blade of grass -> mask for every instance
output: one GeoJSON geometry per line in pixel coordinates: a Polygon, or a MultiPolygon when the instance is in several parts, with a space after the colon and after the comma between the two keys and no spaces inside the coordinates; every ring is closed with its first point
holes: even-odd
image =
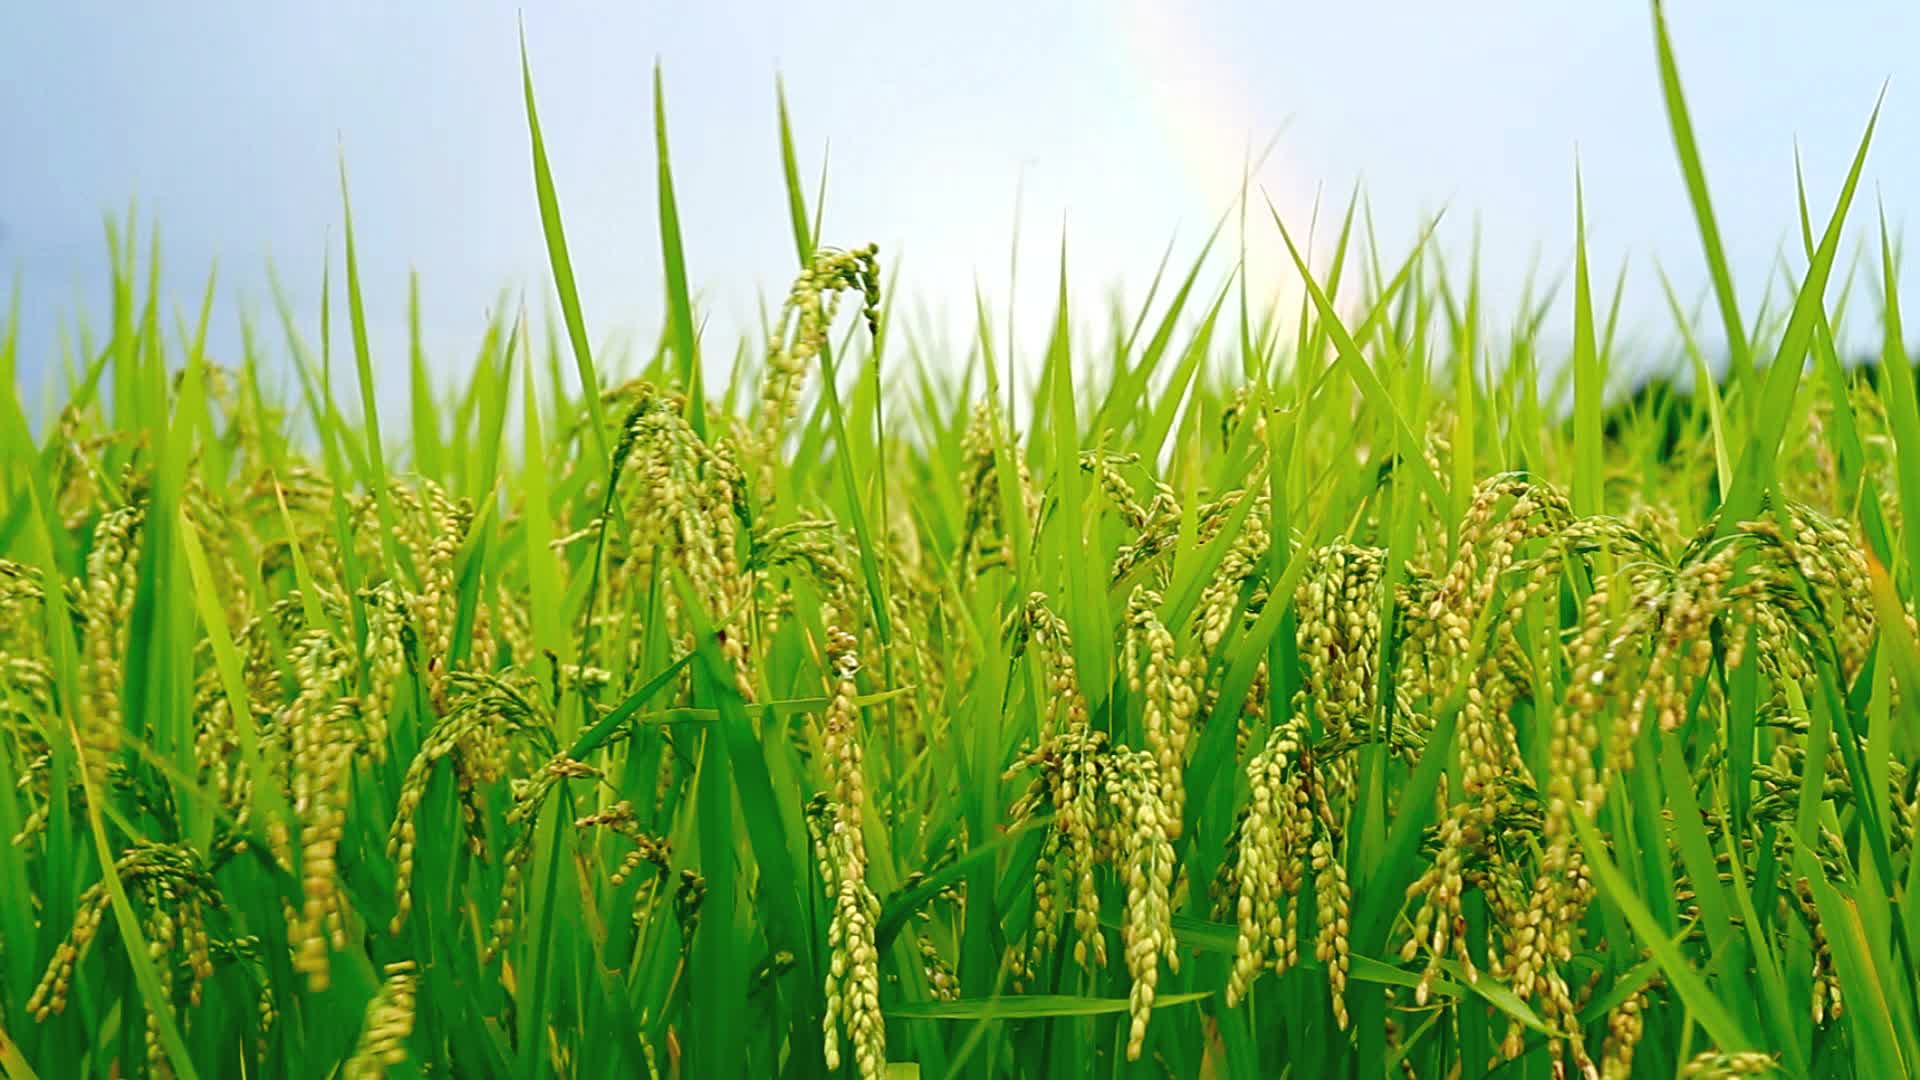
{"type": "Polygon", "coordinates": [[[1704,170],[1681,83],[1661,0],[1654,0],[1651,6],[1662,93],[1670,130],[1697,225],[1727,339],[1731,369],[1731,381],[1744,387],[1753,384],[1753,365],[1727,259],[1712,206],[1704,170]]]}
{"type": "Polygon", "coordinates": [[[1813,256],[1774,357],[1766,373],[1761,400],[1756,403],[1751,438],[1742,456],[1716,532],[1719,537],[1727,536],[1742,523],[1753,519],[1773,481],[1774,469],[1815,327],[1823,312],[1825,288],[1879,115],[1880,103],[1876,102],[1820,243],[1813,256]]]}
{"type": "Polygon", "coordinates": [[[410,271],[408,308],[410,399],[412,422],[412,449],[415,466],[422,474],[444,482],[447,478],[437,405],[431,375],[425,355],[421,332],[419,278],[417,271],[410,271]]]}
{"type": "Polygon", "coordinates": [[[653,114],[657,163],[657,202],[663,266],[668,296],[668,321],[672,348],[679,365],[679,375],[688,392],[687,421],[697,436],[705,439],[706,429],[704,391],[678,211],[670,160],[662,66],[656,61],[653,72],[653,114]]]}
{"type": "Polygon", "coordinates": [[[359,386],[373,492],[381,526],[381,548],[388,577],[393,577],[404,570],[409,580],[419,580],[408,555],[396,542],[397,519],[389,490],[365,314],[359,275],[344,150],[339,158],[339,180],[343,211],[347,286],[351,334],[359,386]]]}
{"type": "Polygon", "coordinates": [[[538,119],[533,85],[523,26],[520,45],[524,102],[530,141],[536,190],[545,241],[564,320],[574,355],[598,456],[603,460],[611,459],[611,447],[594,364],[560,215],[560,208],[538,119]]]}
{"type": "Polygon", "coordinates": [[[1879,243],[1882,272],[1883,334],[1880,367],[1886,394],[1887,421],[1898,451],[1894,456],[1897,490],[1904,523],[1902,533],[1906,565],[1910,582],[1920,582],[1920,402],[1917,398],[1912,363],[1907,352],[1899,296],[1897,269],[1883,206],[1878,207],[1879,243]]]}
{"type": "Polygon", "coordinates": [[[811,263],[814,249],[814,231],[809,222],[804,192],[799,174],[784,82],[776,76],[776,92],[780,156],[790,222],[799,263],[803,268],[811,263]]]}
{"type": "Polygon", "coordinates": [[[1597,345],[1587,254],[1587,234],[1584,189],[1576,159],[1576,234],[1574,287],[1574,333],[1573,362],[1575,393],[1573,421],[1575,461],[1572,498],[1575,513],[1584,516],[1599,514],[1604,506],[1604,470],[1601,426],[1605,375],[1597,345]]]}

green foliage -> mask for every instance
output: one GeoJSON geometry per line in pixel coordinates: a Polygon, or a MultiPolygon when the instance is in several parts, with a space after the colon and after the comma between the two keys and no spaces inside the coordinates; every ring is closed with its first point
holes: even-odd
{"type": "Polygon", "coordinates": [[[206,304],[190,334],[160,332],[157,252],[142,267],[131,227],[111,230],[114,330],[36,437],[15,382],[16,305],[0,339],[0,1076],[1202,1075],[1898,1076],[1920,1069],[1920,746],[1911,723],[1920,672],[1920,410],[1903,340],[1894,244],[1880,225],[1881,365],[1849,371],[1834,346],[1846,304],[1829,289],[1872,123],[1821,233],[1800,199],[1807,268],[1780,319],[1742,322],[1671,49],[1655,6],[1662,90],[1721,315],[1705,335],[1668,287],[1680,384],[1610,395],[1619,289],[1595,296],[1577,173],[1570,351],[1554,356],[1538,296],[1502,336],[1484,313],[1478,254],[1456,274],[1424,233],[1395,260],[1354,194],[1324,273],[1274,214],[1306,287],[1298,310],[1250,310],[1244,274],[1213,262],[1218,232],[1099,341],[1068,311],[1066,251],[1046,354],[1011,358],[983,301],[967,367],[887,346],[888,302],[875,249],[824,247],[781,93],[778,156],[799,270],[766,343],[719,393],[707,392],[656,70],[653,113],[668,327],[642,378],[603,383],[574,281],[528,67],[521,88],[561,328],[496,317],[462,380],[439,386],[422,353],[410,282],[409,403],[380,402],[343,169],[346,305],[359,415],[336,401],[326,315],[316,357],[275,284],[297,397],[279,401],[250,323],[237,367],[205,355],[206,304]],[[1730,371],[1715,383],[1702,336],[1730,337],[1730,371]]]}

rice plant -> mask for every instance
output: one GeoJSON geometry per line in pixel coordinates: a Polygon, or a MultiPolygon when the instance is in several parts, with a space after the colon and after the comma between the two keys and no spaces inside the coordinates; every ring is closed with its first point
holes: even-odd
{"type": "Polygon", "coordinates": [[[1884,221],[1870,255],[1883,346],[1869,367],[1841,363],[1845,291],[1832,286],[1872,124],[1827,215],[1801,201],[1806,270],[1776,314],[1748,322],[1730,278],[1670,46],[1654,11],[1665,102],[1713,279],[1730,361],[1719,379],[1677,302],[1674,363],[1688,387],[1620,397],[1609,309],[1575,249],[1568,353],[1530,312],[1496,333],[1478,285],[1427,241],[1395,253],[1346,213],[1318,270],[1277,214],[1307,292],[1298,311],[1232,306],[1238,268],[1207,252],[1093,343],[1061,290],[1050,342],[1038,365],[1015,364],[985,305],[965,363],[894,341],[884,251],[821,244],[779,103],[796,277],[751,371],[705,386],[671,182],[664,106],[655,103],[669,319],[658,352],[630,379],[595,360],[526,71],[531,161],[565,333],[501,313],[451,388],[411,349],[413,401],[377,401],[344,177],[346,343],[280,312],[284,350],[210,356],[205,324],[172,334],[131,224],[113,231],[112,334],[75,365],[58,414],[30,425],[16,377],[17,310],[0,343],[0,1074],[42,1076],[1893,1076],[1920,1071],[1916,590],[1920,583],[1920,413],[1898,305],[1897,256],[1884,221]],[[340,400],[331,369],[350,356],[359,400],[340,400]]]}

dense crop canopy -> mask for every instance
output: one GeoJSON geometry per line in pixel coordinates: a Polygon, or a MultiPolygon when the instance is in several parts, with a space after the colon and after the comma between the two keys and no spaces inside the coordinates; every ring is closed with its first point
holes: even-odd
{"type": "MultiPolygon", "coordinates": [[[[528,126],[566,338],[496,320],[460,384],[442,393],[415,348],[412,410],[377,403],[351,231],[345,282],[360,409],[343,405],[295,321],[284,320],[296,401],[281,400],[261,354],[219,359],[162,331],[130,242],[115,234],[114,332],[37,435],[18,402],[10,319],[0,340],[0,1074],[4,1075],[919,1076],[1274,1075],[1896,1076],[1920,1069],[1919,695],[1920,416],[1902,339],[1891,243],[1880,244],[1884,347],[1875,366],[1844,368],[1827,283],[1860,168],[1857,159],[1795,296],[1748,339],[1729,285],[1720,293],[1737,363],[1716,383],[1685,319],[1675,329],[1692,382],[1622,396],[1582,250],[1575,253],[1570,354],[1549,353],[1536,318],[1495,344],[1472,276],[1452,275],[1425,240],[1396,263],[1346,215],[1334,256],[1371,272],[1313,276],[1297,313],[1191,299],[1214,265],[1203,252],[1173,297],[1116,314],[1114,338],[1089,347],[1062,298],[1048,352],[1028,371],[1001,354],[986,312],[967,368],[889,341],[880,252],[817,247],[782,105],[782,152],[801,267],[752,373],[704,387],[658,110],[671,320],[660,355],[629,379],[591,357],[537,121],[528,126]]],[[[1663,30],[1666,100],[1716,276],[1726,273],[1663,30]]]]}

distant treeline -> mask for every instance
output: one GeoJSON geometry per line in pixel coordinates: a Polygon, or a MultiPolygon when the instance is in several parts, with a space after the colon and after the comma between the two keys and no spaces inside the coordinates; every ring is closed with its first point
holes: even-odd
{"type": "MultiPolygon", "coordinates": [[[[1666,461],[1681,442],[1686,425],[1702,423],[1706,412],[1692,410],[1693,379],[1682,381],[1669,374],[1658,374],[1642,380],[1628,393],[1612,401],[1604,411],[1603,432],[1609,442],[1619,442],[1631,432],[1638,438],[1658,439],[1658,460],[1666,461]]],[[[1879,356],[1858,356],[1845,364],[1850,376],[1876,391],[1880,390],[1884,371],[1879,356]]],[[[1920,356],[1920,347],[1909,347],[1908,356],[1920,356]]],[[[1920,382],[1920,364],[1914,364],[1916,382],[1920,382]]]]}

